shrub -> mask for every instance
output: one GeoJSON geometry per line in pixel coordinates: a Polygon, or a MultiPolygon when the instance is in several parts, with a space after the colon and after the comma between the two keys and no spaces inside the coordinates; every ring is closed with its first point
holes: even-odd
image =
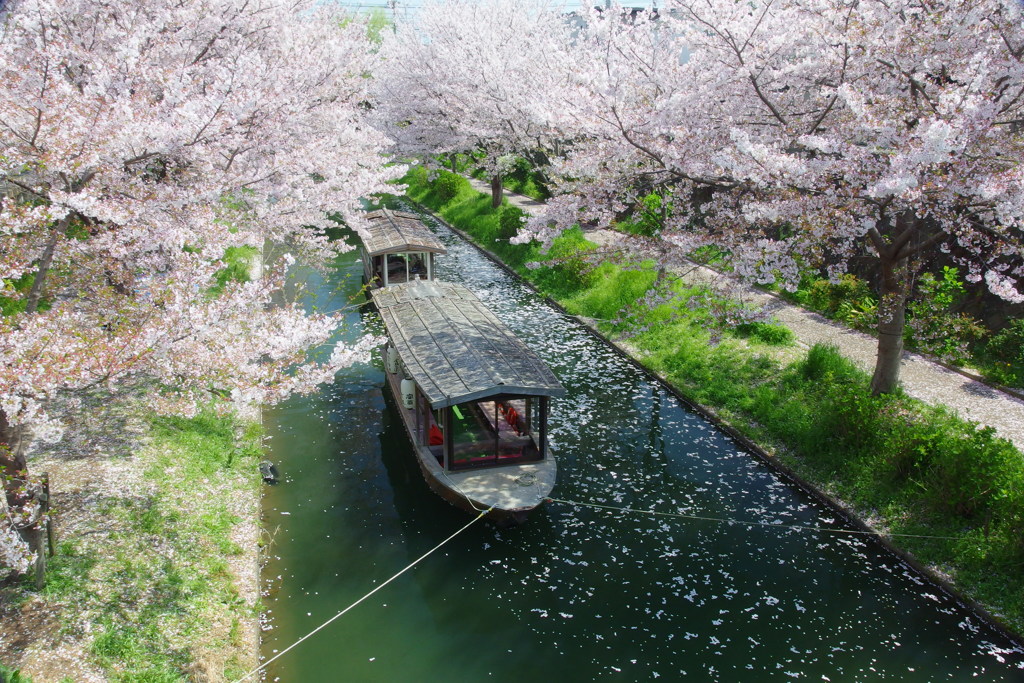
{"type": "Polygon", "coordinates": [[[1006,385],[1019,387],[1024,386],[1024,319],[1014,320],[1004,329],[992,336],[982,350],[982,359],[985,363],[985,374],[992,380],[1006,385]]]}
{"type": "Polygon", "coordinates": [[[939,510],[953,513],[968,520],[986,516],[1003,516],[1013,499],[1019,500],[1024,494],[1024,466],[1019,453],[1007,440],[998,438],[991,427],[983,427],[969,433],[944,424],[939,438],[933,439],[931,452],[921,476],[921,482],[925,487],[930,504],[939,510]]]}
{"type": "Polygon", "coordinates": [[[907,304],[908,321],[905,331],[905,339],[909,345],[953,363],[963,364],[970,355],[969,346],[985,336],[985,328],[977,321],[964,313],[954,314],[950,309],[962,296],[965,290],[964,285],[959,278],[957,269],[945,266],[940,279],[930,273],[923,274],[918,280],[918,297],[907,304]]]}
{"type": "Polygon", "coordinates": [[[826,279],[816,279],[808,283],[802,281],[801,286],[807,293],[800,297],[809,307],[824,314],[829,317],[835,317],[844,302],[852,303],[875,299],[867,282],[847,273],[842,275],[837,283],[826,279]]]}
{"type": "Polygon", "coordinates": [[[593,267],[586,255],[595,250],[596,246],[584,238],[581,230],[577,227],[565,232],[554,240],[544,259],[543,264],[547,268],[536,271],[536,280],[544,282],[544,287],[549,287],[558,294],[564,295],[586,286],[592,279],[593,267]]]}
{"type": "Polygon", "coordinates": [[[229,282],[245,283],[251,281],[251,273],[255,257],[259,254],[259,250],[254,246],[246,245],[247,246],[230,247],[226,249],[222,260],[226,265],[215,273],[216,285],[211,288],[211,293],[218,295],[223,292],[229,282]]]}
{"type": "Polygon", "coordinates": [[[16,669],[12,669],[0,663],[0,681],[7,683],[31,683],[31,679],[16,669]]]}
{"type": "Polygon", "coordinates": [[[515,207],[509,206],[505,206],[500,215],[499,222],[498,240],[507,241],[516,235],[523,224],[523,219],[526,215],[523,211],[515,207]]]}
{"type": "MultiPolygon", "coordinates": [[[[10,288],[18,295],[13,297],[0,296],[0,317],[13,315],[24,311],[27,304],[26,296],[34,283],[35,273],[26,273],[19,278],[10,280],[0,280],[0,291],[10,288]]],[[[45,297],[39,303],[39,310],[44,311],[49,309],[50,303],[45,297]]]]}
{"type": "MultiPolygon", "coordinates": [[[[650,193],[640,199],[635,207],[629,220],[622,221],[617,224],[618,229],[624,232],[650,237],[656,236],[662,229],[663,198],[658,193],[650,193]]],[[[668,203],[665,210],[671,211],[671,203],[668,203]]]]}
{"type": "Polygon", "coordinates": [[[878,318],[878,301],[869,295],[859,299],[842,301],[835,312],[834,318],[843,322],[850,327],[864,331],[872,329],[877,326],[878,318]]]}
{"type": "Polygon", "coordinates": [[[468,184],[466,180],[460,176],[451,172],[442,170],[438,172],[437,176],[433,182],[433,189],[442,203],[450,201],[456,197],[462,188],[468,184]]]}
{"type": "Polygon", "coordinates": [[[753,338],[765,344],[773,346],[783,346],[792,344],[795,338],[793,332],[788,328],[782,325],[764,322],[751,322],[737,325],[734,331],[739,336],[753,338]]]}
{"type": "Polygon", "coordinates": [[[850,360],[841,355],[837,347],[829,344],[816,344],[809,349],[806,359],[799,366],[800,375],[805,379],[814,382],[836,378],[853,379],[859,372],[850,360]]]}
{"type": "Polygon", "coordinates": [[[517,158],[513,166],[506,172],[504,179],[505,187],[511,191],[542,201],[551,197],[550,192],[542,177],[527,159],[517,158]]]}

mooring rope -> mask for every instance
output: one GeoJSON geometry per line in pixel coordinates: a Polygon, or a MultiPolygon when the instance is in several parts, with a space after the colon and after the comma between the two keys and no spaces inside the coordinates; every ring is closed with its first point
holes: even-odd
{"type": "Polygon", "coordinates": [[[468,523],[388,579],[317,627],[299,639],[235,681],[234,683],[240,683],[258,673],[270,664],[303,642],[364,601],[406,572],[484,517],[492,508],[483,511],[468,523]]]}
{"type": "Polygon", "coordinates": [[[946,536],[892,533],[883,533],[875,531],[818,527],[795,524],[781,524],[725,518],[712,517],[680,513],[664,512],[623,507],[619,507],[587,502],[573,501],[547,497],[546,502],[559,503],[582,507],[590,507],[613,511],[705,521],[782,529],[786,529],[856,535],[903,537],[946,540],[957,540],[952,536],[946,536]]]}
{"type": "Polygon", "coordinates": [[[483,515],[490,511],[493,507],[484,510],[478,507],[470,496],[464,492],[464,491],[455,481],[448,477],[446,469],[441,469],[441,474],[450,485],[453,488],[463,497],[470,507],[479,512],[483,515]]]}

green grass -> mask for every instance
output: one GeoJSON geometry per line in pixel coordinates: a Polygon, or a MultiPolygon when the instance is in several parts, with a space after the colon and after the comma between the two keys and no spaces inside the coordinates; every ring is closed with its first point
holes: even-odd
{"type": "Polygon", "coordinates": [[[550,193],[547,188],[534,177],[527,174],[522,174],[522,177],[515,175],[509,176],[504,179],[504,187],[508,190],[515,193],[527,196],[540,201],[546,200],[550,197],[550,193]]]}
{"type": "MultiPolygon", "coordinates": [[[[472,191],[467,184],[446,201],[437,201],[425,174],[413,172],[406,179],[411,197],[443,216],[575,315],[596,319],[600,330],[611,337],[622,332],[624,309],[640,333],[631,340],[642,361],[696,403],[712,408],[719,416],[765,447],[806,480],[877,521],[891,533],[950,537],[939,539],[895,539],[898,546],[950,576],[961,591],[987,607],[1017,631],[1024,631],[1024,457],[1006,440],[997,438],[992,431],[900,394],[870,397],[867,376],[833,348],[816,346],[800,359],[784,364],[769,352],[773,346],[792,343],[791,331],[776,325],[750,322],[712,344],[705,312],[661,304],[650,311],[634,305],[657,277],[648,264],[588,266],[580,256],[593,249],[578,230],[560,236],[545,256],[536,245],[513,245],[496,239],[500,213],[490,209],[489,198],[472,191]],[[529,261],[541,261],[541,268],[525,268],[529,261]]],[[[696,290],[675,289],[681,302],[696,290]]]]}
{"type": "MultiPolygon", "coordinates": [[[[941,274],[924,273],[919,276],[917,290],[908,305],[904,342],[907,348],[935,356],[949,363],[977,371],[988,381],[1012,388],[1024,388],[1024,319],[1009,319],[1005,328],[997,331],[986,329],[983,322],[963,313],[953,312],[965,295],[964,283],[959,280],[956,268],[944,267],[941,274]]],[[[849,273],[842,275],[837,282],[831,282],[815,271],[809,270],[804,273],[796,290],[791,292],[775,288],[777,294],[803,307],[816,311],[829,318],[865,332],[875,333],[877,325],[877,297],[867,281],[849,273]]]]}
{"type": "MultiPolygon", "coordinates": [[[[189,681],[199,650],[232,653],[237,647],[238,623],[255,618],[237,593],[225,558],[243,551],[230,537],[238,518],[229,508],[231,499],[256,499],[260,485],[257,464],[260,453],[258,425],[242,425],[231,419],[205,413],[193,418],[153,418],[150,445],[137,456],[144,471],[145,492],[127,497],[107,497],[98,503],[102,521],[95,535],[88,534],[64,540],[51,563],[44,598],[72,606],[65,629],[74,630],[83,619],[94,628],[89,654],[113,681],[189,681]]],[[[237,655],[228,654],[226,669],[217,673],[231,680],[245,672],[237,655]]]]}

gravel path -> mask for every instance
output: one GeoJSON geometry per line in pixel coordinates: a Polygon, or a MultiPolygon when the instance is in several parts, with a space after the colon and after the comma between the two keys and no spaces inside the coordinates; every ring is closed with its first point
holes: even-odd
{"type": "MultiPolygon", "coordinates": [[[[901,385],[907,394],[932,405],[943,404],[963,417],[994,428],[999,435],[1011,441],[1024,453],[1024,399],[996,389],[937,363],[919,354],[905,352],[900,377],[901,385]]],[[[869,373],[873,371],[877,342],[874,337],[837,324],[819,315],[788,303],[777,297],[736,281],[728,276],[704,267],[696,267],[677,274],[688,283],[709,285],[717,289],[728,289],[733,296],[740,291],[743,299],[753,304],[765,307],[779,322],[792,330],[800,346],[809,347],[817,343],[826,343],[836,345],[843,354],[869,373]]],[[[544,204],[530,198],[506,192],[508,202],[528,212],[534,211],[544,204]]],[[[589,239],[606,245],[618,239],[618,233],[601,229],[588,234],[589,239]]],[[[490,193],[489,184],[470,178],[471,186],[481,192],[490,193]]]]}

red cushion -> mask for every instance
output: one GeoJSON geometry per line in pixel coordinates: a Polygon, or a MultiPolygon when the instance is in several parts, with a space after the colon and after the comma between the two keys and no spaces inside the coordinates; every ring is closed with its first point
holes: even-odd
{"type": "Polygon", "coordinates": [[[443,433],[436,424],[431,424],[429,431],[429,445],[442,445],[444,442],[443,433]]]}

